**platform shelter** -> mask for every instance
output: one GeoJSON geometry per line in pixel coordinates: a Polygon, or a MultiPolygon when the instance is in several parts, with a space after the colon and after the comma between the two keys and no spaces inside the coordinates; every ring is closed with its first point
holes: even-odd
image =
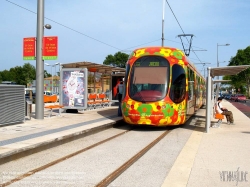
{"type": "Polygon", "coordinates": [[[218,83],[218,81],[213,81],[213,79],[215,76],[234,75],[235,75],[245,70],[250,67],[250,65],[243,65],[239,66],[234,66],[218,67],[214,68],[208,67],[207,70],[207,78],[206,91],[207,89],[206,96],[206,133],[208,133],[211,125],[211,114],[212,108],[211,103],[213,103],[213,99],[212,94],[213,89],[212,88],[214,83],[218,83]]]}

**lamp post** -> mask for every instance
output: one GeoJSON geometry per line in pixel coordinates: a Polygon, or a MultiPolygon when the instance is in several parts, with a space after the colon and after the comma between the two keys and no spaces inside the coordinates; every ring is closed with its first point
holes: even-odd
{"type": "MultiPolygon", "coordinates": [[[[51,67],[55,67],[55,76],[56,74],[56,66],[61,63],[58,62],[56,63],[51,67]]],[[[54,93],[53,86],[53,75],[52,78],[52,90],[54,93]]]]}
{"type": "Polygon", "coordinates": [[[47,24],[45,26],[44,23],[44,0],[38,0],[37,3],[37,28],[36,47],[36,106],[35,104],[36,119],[44,119],[44,101],[43,97],[44,93],[44,62],[42,58],[42,50],[43,42],[44,28],[49,29],[51,29],[51,26],[47,24]]]}
{"type": "Polygon", "coordinates": [[[206,64],[210,64],[212,63],[205,62],[201,63],[203,62],[199,63],[193,63],[196,64],[203,64],[204,72],[204,79],[205,77],[205,66],[206,64]]]}
{"type": "Polygon", "coordinates": [[[56,70],[56,65],[61,64],[58,62],[53,65],[47,64],[49,63],[44,63],[45,65],[50,66],[51,66],[51,72],[52,82],[52,86],[51,93],[53,94],[54,91],[53,86],[53,68],[54,66],[56,70]]]}
{"type": "MultiPolygon", "coordinates": [[[[218,47],[221,46],[227,46],[231,45],[227,43],[228,44],[218,44],[217,42],[217,67],[219,67],[218,53],[218,47]]],[[[217,83],[216,86],[217,87],[216,90],[216,99],[217,101],[219,90],[219,83],[217,83]]],[[[217,80],[219,80],[219,76],[217,76],[217,80]]]]}

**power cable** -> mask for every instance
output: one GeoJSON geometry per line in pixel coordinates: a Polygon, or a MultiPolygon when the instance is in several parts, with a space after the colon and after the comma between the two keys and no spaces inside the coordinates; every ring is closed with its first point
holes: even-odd
{"type": "MultiPolygon", "coordinates": [[[[170,5],[167,0],[166,1],[170,9],[176,20],[184,35],[185,35],[185,33],[180,24],[172,9],[170,5]]],[[[197,55],[194,51],[191,45],[191,48],[193,52],[199,61],[201,62],[201,61],[197,55]]],[[[187,38],[188,37],[185,37],[188,43],[190,43],[187,38]]]]}
{"type": "MultiPolygon", "coordinates": [[[[68,29],[84,36],[94,40],[108,46],[116,49],[120,51],[124,51],[128,49],[134,48],[140,46],[151,43],[161,40],[162,39],[158,39],[153,41],[138,45],[134,46],[124,49],[123,50],[117,47],[111,45],[102,41],[87,35],[81,32],[69,27],[58,22],[46,17],[43,17],[46,19],[59,25],[68,29]]],[[[11,1],[7,0],[6,1],[8,2],[23,9],[35,14],[37,14],[37,13],[22,6],[11,1]]],[[[175,43],[179,43],[180,45],[180,42],[178,42],[171,40],[167,40],[175,43]]],[[[198,47],[197,47],[195,48],[200,48],[198,47]]],[[[201,47],[200,49],[202,49],[201,47]]]]}

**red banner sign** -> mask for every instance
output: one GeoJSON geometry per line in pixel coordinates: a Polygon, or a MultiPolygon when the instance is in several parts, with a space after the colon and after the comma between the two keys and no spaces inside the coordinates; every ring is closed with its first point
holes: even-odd
{"type": "Polygon", "coordinates": [[[43,60],[56,60],[58,55],[58,37],[56,36],[53,36],[49,37],[44,37],[43,40],[43,60]]]}
{"type": "Polygon", "coordinates": [[[35,60],[35,47],[36,49],[35,44],[36,38],[34,37],[30,38],[24,38],[23,41],[23,60],[35,60]]]}

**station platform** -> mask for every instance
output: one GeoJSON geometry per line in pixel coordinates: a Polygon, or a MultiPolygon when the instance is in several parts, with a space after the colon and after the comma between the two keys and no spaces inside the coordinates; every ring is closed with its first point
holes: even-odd
{"type": "MultiPolygon", "coordinates": [[[[222,101],[223,106],[233,112],[235,125],[227,125],[225,118],[219,128],[210,128],[209,133],[205,133],[205,117],[206,113],[205,109],[201,109],[192,117],[190,125],[195,125],[194,130],[174,163],[170,171],[161,187],[172,186],[176,187],[181,186],[196,187],[205,186],[250,186],[250,149],[249,145],[250,139],[250,119],[229,102],[225,100],[222,101]]],[[[77,113],[61,113],[61,116],[56,116],[54,112],[50,118],[47,117],[48,113],[45,112],[45,116],[44,120],[37,120],[32,118],[24,123],[0,127],[0,164],[15,159],[24,153],[26,154],[37,148],[61,141],[76,137],[84,133],[90,133],[102,128],[108,128],[123,118],[117,116],[117,107],[113,106],[102,109],[90,110],[77,113]]],[[[211,124],[218,122],[211,115],[211,124]]]]}
{"type": "Polygon", "coordinates": [[[59,145],[61,142],[70,141],[77,138],[83,134],[88,134],[94,133],[103,129],[108,128],[123,119],[117,115],[117,107],[113,106],[105,108],[101,108],[93,110],[79,111],[76,113],[70,113],[62,112],[60,116],[59,109],[53,111],[51,117],[49,117],[50,110],[45,108],[44,115],[44,120],[35,119],[35,107],[33,103],[31,118],[27,116],[25,122],[23,123],[1,126],[0,129],[0,163],[9,161],[26,155],[40,150],[48,148],[53,144],[52,146],[59,145]]]}

